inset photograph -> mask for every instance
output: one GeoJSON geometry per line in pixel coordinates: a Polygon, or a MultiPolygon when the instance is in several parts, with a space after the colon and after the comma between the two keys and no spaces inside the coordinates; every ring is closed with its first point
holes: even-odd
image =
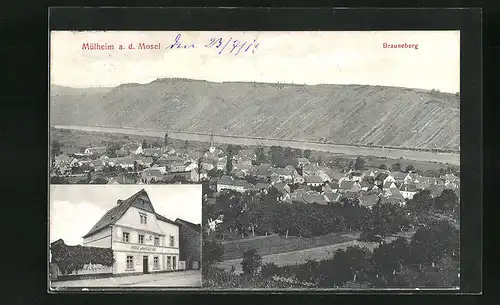
{"type": "Polygon", "coordinates": [[[201,287],[201,216],[202,190],[201,185],[186,185],[51,185],[50,190],[50,232],[49,277],[51,290],[64,290],[67,288],[106,287],[122,287],[126,289],[137,287],[169,288],[174,287],[201,287]]]}

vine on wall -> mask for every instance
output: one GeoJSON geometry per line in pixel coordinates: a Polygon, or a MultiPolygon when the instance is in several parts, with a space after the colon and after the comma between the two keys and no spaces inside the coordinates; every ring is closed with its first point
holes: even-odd
{"type": "Polygon", "coordinates": [[[52,258],[52,262],[56,263],[61,272],[66,275],[83,269],[84,265],[89,264],[100,264],[109,267],[113,266],[114,260],[113,252],[111,248],[84,247],[80,245],[74,246],[70,246],[62,244],[51,247],[52,258]]]}

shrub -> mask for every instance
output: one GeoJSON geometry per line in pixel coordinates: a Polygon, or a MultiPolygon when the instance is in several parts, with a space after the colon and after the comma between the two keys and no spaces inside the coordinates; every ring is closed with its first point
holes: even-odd
{"type": "Polygon", "coordinates": [[[243,253],[243,259],[241,263],[243,271],[246,274],[256,274],[262,264],[262,258],[258,253],[256,249],[249,249],[243,253]]]}
{"type": "Polygon", "coordinates": [[[260,273],[262,276],[267,278],[275,275],[279,275],[280,273],[280,269],[275,263],[271,262],[271,263],[264,264],[261,269],[260,273]]]}

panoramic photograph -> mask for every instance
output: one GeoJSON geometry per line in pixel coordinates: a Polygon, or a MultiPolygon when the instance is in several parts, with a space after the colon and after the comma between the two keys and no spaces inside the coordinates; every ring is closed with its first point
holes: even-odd
{"type": "MultiPolygon", "coordinates": [[[[85,32],[51,31],[50,72],[50,182],[53,187],[134,187],[138,188],[195,185],[200,187],[200,220],[185,220],[201,226],[202,253],[199,265],[203,288],[216,290],[273,289],[458,289],[460,281],[460,220],[460,31],[206,32],[85,32]]],[[[80,228],[82,238],[95,223],[80,228]]],[[[126,194],[105,202],[114,204],[126,194]]],[[[165,257],[160,258],[162,268],[168,265],[165,257]]],[[[153,255],[147,262],[155,265],[153,255]]],[[[168,213],[163,216],[176,222],[168,213]]]]}
{"type": "Polygon", "coordinates": [[[113,185],[51,185],[50,193],[49,235],[50,239],[49,256],[49,269],[50,289],[55,290],[78,288],[106,288],[115,287],[129,289],[140,287],[170,288],[175,287],[201,287],[201,241],[202,194],[200,185],[129,186],[113,185]]]}

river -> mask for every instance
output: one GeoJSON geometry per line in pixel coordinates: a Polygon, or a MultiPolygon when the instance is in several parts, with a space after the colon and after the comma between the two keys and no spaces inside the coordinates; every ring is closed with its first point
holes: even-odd
{"type": "MultiPolygon", "coordinates": [[[[456,153],[444,153],[388,148],[358,146],[331,144],[318,143],[295,140],[283,140],[229,136],[213,135],[213,142],[220,143],[238,145],[247,145],[276,146],[287,147],[305,150],[306,149],[331,153],[348,155],[382,157],[393,159],[397,159],[401,158],[410,160],[430,162],[445,163],[456,165],[460,165],[460,155],[456,153]]],[[[94,126],[53,125],[52,125],[53,128],[75,130],[90,132],[115,133],[159,137],[163,138],[167,131],[169,138],[183,140],[205,142],[210,141],[211,134],[194,133],[173,131],[146,130],[116,127],[94,126]]]]}

